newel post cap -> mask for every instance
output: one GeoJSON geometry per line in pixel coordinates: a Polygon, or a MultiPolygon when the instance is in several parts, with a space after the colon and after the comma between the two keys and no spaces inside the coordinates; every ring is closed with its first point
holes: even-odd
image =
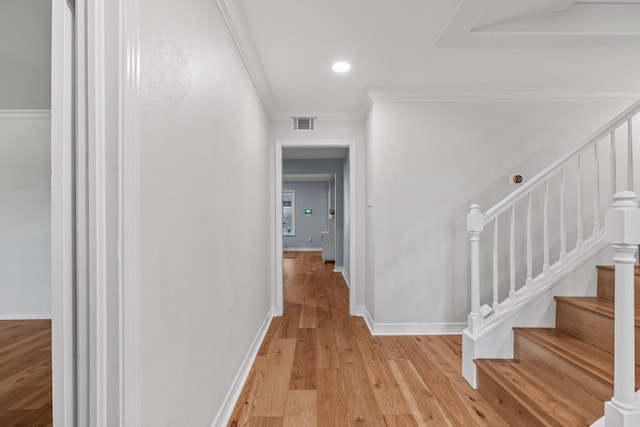
{"type": "Polygon", "coordinates": [[[470,210],[467,216],[467,230],[470,232],[482,232],[484,227],[484,216],[480,210],[480,206],[477,204],[473,204],[470,206],[470,210]]]}
{"type": "Polygon", "coordinates": [[[637,201],[637,195],[631,191],[620,191],[613,196],[614,202],[611,208],[606,211],[605,216],[605,230],[607,243],[615,244],[623,244],[636,245],[640,244],[640,211],[637,201]]]}

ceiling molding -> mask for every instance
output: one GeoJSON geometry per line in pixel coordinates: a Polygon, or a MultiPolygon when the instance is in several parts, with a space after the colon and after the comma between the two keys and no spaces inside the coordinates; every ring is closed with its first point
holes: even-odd
{"type": "Polygon", "coordinates": [[[275,107],[273,95],[252,37],[248,26],[242,12],[238,10],[238,2],[233,0],[216,0],[218,6],[245,66],[260,98],[269,118],[273,118],[275,114],[275,107]]]}
{"type": "Polygon", "coordinates": [[[50,110],[24,110],[0,110],[0,121],[49,121],[51,118],[51,114],[50,110]]]}
{"type": "Polygon", "coordinates": [[[522,0],[518,3],[507,0],[460,0],[457,7],[441,30],[434,43],[434,47],[458,48],[469,47],[481,48],[552,47],[591,47],[636,47],[640,45],[640,32],[637,28],[637,16],[640,12],[640,2],[636,0],[522,0]]]}
{"type": "Polygon", "coordinates": [[[406,89],[382,88],[371,88],[367,90],[369,105],[374,102],[628,102],[632,102],[640,99],[640,88],[613,90],[574,89],[532,88],[471,88],[429,89],[422,88],[406,89]]]}

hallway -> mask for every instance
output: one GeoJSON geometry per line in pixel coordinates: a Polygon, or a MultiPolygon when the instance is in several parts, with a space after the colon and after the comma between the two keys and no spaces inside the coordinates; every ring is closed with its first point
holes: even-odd
{"type": "Polygon", "coordinates": [[[322,263],[320,252],[288,252],[284,257],[285,316],[274,318],[231,418],[230,426],[417,426],[425,425],[444,426],[497,426],[506,425],[497,413],[463,379],[461,373],[461,336],[386,337],[371,336],[363,318],[348,315],[348,289],[341,275],[333,272],[333,263],[322,263]]]}

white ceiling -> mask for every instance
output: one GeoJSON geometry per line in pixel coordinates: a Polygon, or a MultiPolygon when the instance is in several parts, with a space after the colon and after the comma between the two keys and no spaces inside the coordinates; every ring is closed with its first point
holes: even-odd
{"type": "Polygon", "coordinates": [[[272,117],[281,118],[305,114],[337,116],[345,118],[362,118],[367,109],[369,89],[403,92],[464,90],[468,92],[492,89],[526,91],[537,89],[606,95],[611,92],[628,96],[640,94],[640,0],[589,0],[576,2],[572,0],[240,0],[234,6],[232,0],[219,0],[228,22],[258,89],[272,117]],[[331,69],[332,62],[347,59],[353,69],[345,75],[337,75],[331,69]]]}

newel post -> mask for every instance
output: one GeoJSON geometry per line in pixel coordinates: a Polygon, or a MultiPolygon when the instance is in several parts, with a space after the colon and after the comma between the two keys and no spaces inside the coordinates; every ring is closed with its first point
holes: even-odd
{"type": "Polygon", "coordinates": [[[605,227],[606,239],[612,246],[614,251],[615,273],[615,310],[614,357],[614,395],[611,400],[605,403],[605,427],[623,427],[640,426],[640,408],[636,401],[635,394],[635,322],[634,277],[635,254],[640,242],[640,210],[638,206],[636,194],[630,191],[620,191],[613,196],[614,202],[611,208],[607,210],[605,217],[605,227]]]}
{"type": "Polygon", "coordinates": [[[480,261],[479,256],[480,237],[484,227],[484,216],[480,211],[480,207],[477,203],[470,206],[470,210],[467,216],[467,229],[470,234],[471,258],[471,312],[468,317],[468,329],[472,334],[478,331],[482,326],[483,319],[480,308],[480,272],[479,265],[480,261]]]}

